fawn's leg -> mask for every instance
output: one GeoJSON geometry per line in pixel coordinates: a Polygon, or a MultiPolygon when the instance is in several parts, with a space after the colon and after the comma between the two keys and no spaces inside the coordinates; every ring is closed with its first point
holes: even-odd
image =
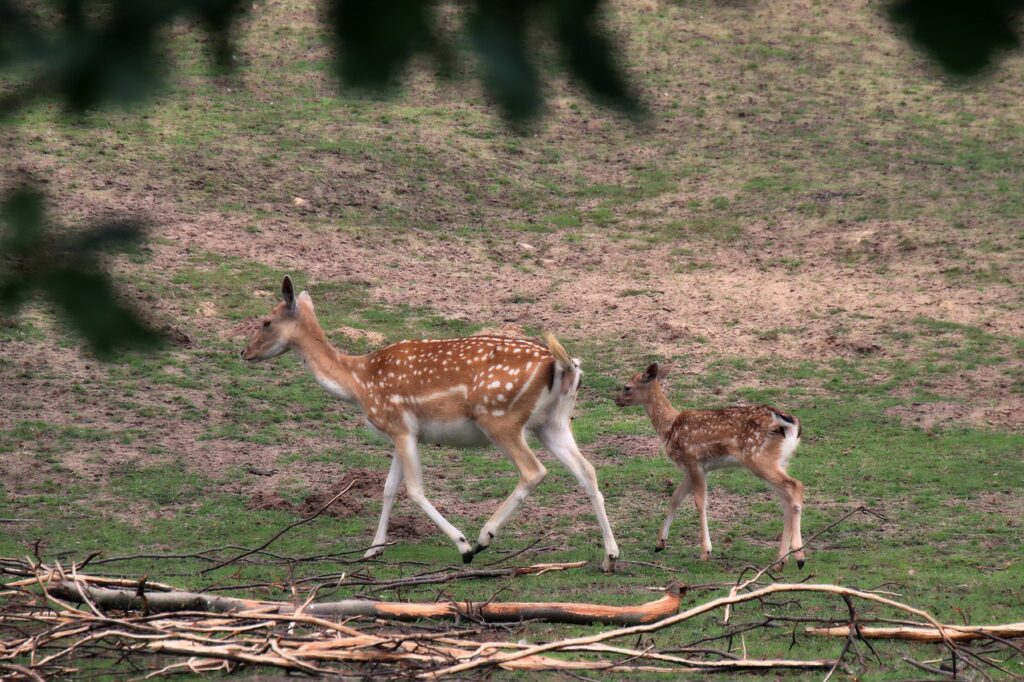
{"type": "Polygon", "coordinates": [[[661,528],[655,548],[656,553],[662,551],[665,547],[670,528],[678,508],[681,503],[692,491],[693,485],[689,475],[684,472],[684,479],[677,487],[672,495],[668,512],[661,528]]]}

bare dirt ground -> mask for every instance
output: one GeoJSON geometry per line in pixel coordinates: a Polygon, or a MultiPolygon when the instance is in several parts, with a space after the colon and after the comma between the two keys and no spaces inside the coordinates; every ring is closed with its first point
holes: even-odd
{"type": "MultiPolygon", "coordinates": [[[[918,345],[900,334],[922,317],[969,325],[1001,337],[1024,337],[1024,261],[1020,256],[1020,220],[981,213],[968,230],[938,216],[965,197],[940,191],[964,175],[959,167],[935,177],[935,197],[910,196],[900,188],[922,173],[939,173],[908,157],[893,157],[888,166],[843,168],[839,182],[822,160],[822,177],[781,204],[744,192],[738,165],[771,178],[785,165],[763,139],[775,136],[779,148],[798,148],[808,131],[841,138],[852,130],[866,145],[903,139],[913,127],[908,119],[875,115],[929,101],[938,120],[958,116],[955,98],[977,118],[960,129],[998,139],[1001,122],[1022,120],[1019,87],[946,96],[941,79],[907,78],[907,49],[865,7],[824,8],[806,3],[726,9],[700,16],[648,1],[626,3],[612,21],[621,32],[631,20],[627,63],[643,75],[642,89],[659,116],[648,133],[623,132],[626,125],[587,105],[559,83],[546,124],[514,153],[483,135],[457,136],[457,115],[488,116],[485,106],[460,102],[423,76],[414,77],[408,98],[393,108],[441,108],[448,117],[424,123],[288,118],[281,127],[325,142],[344,134],[384,148],[406,126],[431,159],[426,185],[416,187],[405,174],[412,161],[310,149],[280,160],[256,160],[292,138],[237,135],[206,149],[202,138],[176,152],[166,139],[191,132],[170,113],[153,115],[151,136],[132,142],[100,127],[83,153],[77,141],[41,124],[32,133],[43,148],[3,159],[4,187],[29,177],[45,184],[62,219],[71,224],[129,213],[154,224],[148,263],[117,263],[118,271],[159,280],[183,269],[197,253],[238,257],[282,272],[301,271],[315,301],[319,282],[366,282],[372,301],[426,307],[446,317],[497,326],[509,323],[578,338],[605,340],[666,358],[683,358],[686,371],[700,373],[713,360],[737,356],[758,363],[806,360],[817,363],[867,356],[916,357],[918,345]],[[583,215],[572,230],[531,231],[540,211],[518,201],[516,188],[536,188],[535,175],[564,181],[570,187],[636,185],[636,169],[672,165],[678,158],[700,160],[706,170],[673,176],[666,189],[614,209],[614,229],[587,218],[602,200],[571,193],[544,207],[583,215]],[[883,214],[849,222],[824,210],[857,199],[843,185],[871,186],[874,198],[928,204],[916,217],[883,214]],[[751,206],[727,218],[739,237],[722,239],[659,231],[667,225],[694,221],[694,203],[751,206]],[[779,62],[748,69],[748,50],[783,50],[799,37],[823,40],[821,50],[779,62]],[[514,188],[472,205],[463,193],[496,166],[503,167],[514,188]],[[957,268],[986,272],[991,265],[1001,274],[989,282],[951,276],[957,268]],[[411,224],[389,224],[387,209],[401,208],[411,224]],[[674,34],[707,42],[703,49],[676,42],[674,34]],[[780,101],[777,94],[805,92],[807,100],[780,101]],[[561,153],[555,164],[539,163],[549,148],[561,153]],[[171,162],[146,157],[150,146],[170,156],[171,162]],[[338,218],[353,206],[363,224],[338,218]],[[203,189],[218,178],[226,183],[217,193],[203,189]],[[856,59],[835,56],[857,45],[856,59]],[[120,158],[113,172],[101,156],[120,158]],[[796,203],[823,208],[802,213],[796,203]],[[643,19],[664,10],[668,19],[643,19]]],[[[288,435],[281,444],[257,447],[225,439],[196,442],[206,424],[177,418],[182,409],[142,386],[130,399],[163,412],[125,425],[116,406],[84,402],[66,387],[101,378],[106,370],[53,341],[5,341],[0,395],[18,396],[17,408],[2,410],[0,429],[26,418],[119,431],[138,427],[163,444],[161,455],[114,441],[66,454],[68,471],[98,481],[116,464],[184,457],[190,466],[216,474],[241,466],[271,466],[286,453],[328,445],[288,435]]],[[[895,408],[891,414],[925,428],[949,421],[1011,429],[1024,425],[1024,398],[999,370],[979,370],[932,388],[950,400],[895,408]]],[[[315,98],[329,96],[332,86],[323,74],[296,74],[284,85],[258,69],[261,59],[323,58],[323,46],[298,49],[290,37],[260,43],[268,27],[282,25],[281,7],[269,6],[250,21],[255,36],[243,46],[254,67],[242,76],[243,93],[268,107],[295,88],[311,88],[315,98]]],[[[190,336],[204,330],[241,347],[251,327],[226,320],[212,301],[188,310],[173,301],[154,300],[151,312],[190,336]]],[[[6,454],[0,470],[8,487],[16,490],[39,473],[31,464],[36,442],[25,441],[6,454]]],[[[279,475],[238,484],[259,508],[290,503],[278,496],[279,475]]],[[[209,424],[223,418],[221,393],[178,391],[209,412],[209,424]]],[[[306,31],[315,24],[311,7],[287,8],[289,30],[306,31]]],[[[273,301],[279,280],[252,283],[251,297],[273,301]]],[[[314,464],[294,474],[306,482],[323,481],[328,467],[314,464]]],[[[174,95],[201,109],[208,101],[183,89],[174,95]]],[[[365,331],[334,329],[338,344],[365,331]]],[[[804,150],[797,163],[818,164],[817,152],[804,150]]]]}
{"type": "MultiPolygon", "coordinates": [[[[790,233],[766,224],[747,226],[742,243],[710,244],[700,254],[705,267],[695,272],[676,272],[673,243],[653,244],[641,251],[594,233],[580,243],[566,244],[558,235],[529,234],[494,228],[492,235],[502,251],[500,260],[516,262],[523,253],[539,254],[540,266],[527,271],[507,263],[496,263],[492,249],[480,245],[436,241],[431,233],[410,232],[400,249],[389,249],[384,234],[303,233],[300,247],[281,247],[295,227],[264,222],[261,234],[240,239],[230,223],[212,218],[200,224],[179,224],[174,230],[179,242],[155,249],[157,260],[173,270],[191,250],[205,249],[252,259],[284,272],[301,267],[315,279],[302,285],[316,298],[316,280],[367,282],[373,297],[381,302],[429,307],[448,317],[475,322],[495,321],[602,339],[614,338],[668,359],[683,356],[688,372],[701,372],[706,361],[727,356],[820,362],[871,355],[915,357],[914,342],[902,341],[890,334],[923,317],[979,327],[996,336],[1024,337],[1021,281],[1024,272],[1013,271],[1013,282],[978,288],[954,284],[941,274],[960,261],[932,250],[896,254],[896,243],[910,231],[881,225],[852,234],[794,224],[790,233]],[[771,266],[771,260],[782,255],[815,263],[813,268],[795,272],[771,266]],[[860,262],[840,262],[834,255],[852,246],[873,254],[860,262]],[[879,272],[879,259],[888,265],[879,272]]],[[[944,416],[978,425],[1011,426],[1024,424],[1024,398],[997,370],[945,381],[937,392],[968,402],[944,416]]],[[[937,421],[910,411],[893,412],[928,429],[937,421]]],[[[344,330],[334,335],[343,346],[344,330]]],[[[270,295],[277,283],[267,282],[270,295]]]]}
{"type": "MultiPolygon", "coordinates": [[[[160,232],[175,236],[174,243],[154,245],[152,269],[174,272],[195,252],[213,252],[258,261],[284,272],[301,267],[313,279],[302,284],[316,298],[317,280],[369,282],[372,297],[382,302],[429,307],[446,316],[476,322],[509,323],[553,330],[561,335],[617,339],[667,358],[685,356],[686,372],[701,373],[705,362],[727,355],[769,362],[776,358],[820,362],[869,354],[913,355],[912,344],[893,340],[888,331],[924,316],[980,327],[995,335],[1024,336],[1019,287],[1011,284],[981,289],[952,285],[940,272],[955,264],[933,254],[901,256],[879,273],[873,261],[842,263],[827,257],[857,241],[884,255],[889,232],[885,225],[854,235],[810,230],[801,224],[780,235],[778,226],[750,225],[741,244],[711,244],[700,253],[706,267],[694,272],[675,272],[671,244],[653,244],[641,252],[594,234],[580,242],[566,245],[557,235],[529,234],[495,228],[491,234],[512,262],[525,251],[540,254],[541,265],[528,271],[497,261],[486,246],[436,241],[431,233],[408,232],[401,249],[389,249],[384,232],[353,234],[307,230],[285,219],[263,220],[259,235],[245,233],[239,220],[219,215],[184,216],[160,226],[160,232]],[[814,262],[814,267],[798,273],[763,265],[781,254],[814,262]],[[621,296],[638,286],[637,271],[650,294],[621,296]],[[766,338],[764,331],[781,327],[797,330],[766,338]],[[513,295],[528,302],[510,306],[513,295]]],[[[255,447],[229,440],[196,441],[206,425],[182,420],[151,419],[135,423],[165,445],[166,456],[145,455],[134,446],[103,442],[99,449],[71,450],[63,458],[72,473],[101,481],[118,465],[183,457],[191,467],[216,477],[238,466],[272,466],[279,457],[300,447],[311,453],[336,444],[289,437],[287,444],[255,447]]],[[[0,428],[29,413],[36,419],[120,430],[127,424],[110,421],[117,411],[101,404],[85,406],[60,388],[70,376],[82,381],[105,370],[69,349],[31,343],[7,343],[4,355],[17,365],[55,379],[41,382],[0,374],[0,393],[19,396],[22,410],[7,412],[0,428]]],[[[1012,429],[1024,425],[1024,398],[995,370],[954,377],[933,390],[956,400],[892,408],[889,413],[924,429],[953,423],[1012,429]]],[[[342,485],[322,487],[337,476],[332,466],[299,466],[286,476],[252,477],[236,485],[260,510],[274,506],[304,514],[326,500],[311,499],[297,506],[283,501],[276,491],[284,481],[336,492],[342,485]]],[[[186,330],[210,329],[241,347],[252,330],[248,325],[227,325],[215,310],[179,311],[170,306],[163,312],[186,330]]],[[[31,465],[38,442],[25,442],[22,451],[6,455],[2,473],[9,489],[25,489],[40,476],[55,477],[31,465]]],[[[396,539],[433,536],[438,531],[403,501],[391,526],[396,539]]],[[[566,498],[546,507],[533,501],[520,512],[525,520],[561,513],[570,502],[581,527],[591,524],[589,506],[566,498]]],[[[493,501],[468,508],[434,480],[434,500],[448,513],[483,519],[493,511],[493,501]]],[[[709,505],[712,518],[725,529],[750,500],[730,500],[717,490],[709,505]]],[[[335,513],[362,513],[366,499],[380,500],[385,465],[383,461],[374,488],[342,502],[335,513]]],[[[218,398],[196,393],[192,402],[209,407],[216,422],[218,398]]],[[[277,282],[261,282],[253,293],[271,300],[277,282]]],[[[132,400],[160,403],[159,392],[140,392],[132,400]]],[[[359,331],[341,329],[332,335],[340,345],[359,331]]],[[[146,518],[142,509],[124,508],[125,518],[146,518]]],[[[160,211],[166,221],[175,211],[160,211]]],[[[659,456],[653,446],[647,456],[659,456]]]]}
{"type": "MultiPolygon", "coordinates": [[[[263,222],[261,234],[240,237],[229,221],[211,215],[199,223],[180,223],[170,229],[178,243],[154,249],[159,266],[179,267],[183,256],[198,249],[255,259],[282,271],[301,268],[317,279],[367,282],[377,300],[433,308],[445,316],[472,321],[502,321],[566,331],[586,321],[580,333],[595,337],[628,339],[663,354],[721,355],[724,349],[741,356],[821,360],[886,350],[882,329],[921,317],[936,317],[962,324],[980,326],[997,335],[1024,335],[1024,316],[1019,315],[1020,289],[1010,284],[977,289],[950,284],[939,274],[954,263],[931,254],[894,261],[880,274],[874,261],[846,264],[823,258],[855,242],[884,255],[887,230],[879,228],[850,235],[844,232],[815,235],[807,239],[764,225],[748,225],[743,244],[711,244],[701,253],[707,268],[693,273],[674,272],[673,243],[655,244],[640,253],[626,245],[608,242],[597,233],[568,246],[556,235],[529,235],[493,228],[494,240],[505,245],[500,255],[514,259],[525,251],[541,253],[542,266],[526,272],[511,265],[498,265],[484,246],[437,241],[430,233],[409,233],[401,249],[386,249],[386,236],[301,233],[301,246],[282,246],[297,229],[287,223],[263,222]],[[816,261],[812,271],[795,273],[765,267],[780,255],[816,261]],[[782,326],[798,327],[800,332],[765,341],[758,333],[782,326]],[[838,323],[828,313],[843,311],[843,339],[836,339],[838,323]],[[651,287],[644,295],[621,295],[639,287],[651,287]],[[510,306],[513,294],[532,300],[510,306]],[[708,343],[692,343],[697,336],[708,339],[708,343]]],[[[316,299],[316,284],[304,283],[316,299]]],[[[269,291],[279,283],[266,282],[269,291]]]]}

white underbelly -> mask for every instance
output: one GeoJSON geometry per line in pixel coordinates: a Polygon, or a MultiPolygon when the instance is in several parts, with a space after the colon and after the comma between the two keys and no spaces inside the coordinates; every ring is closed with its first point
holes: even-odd
{"type": "Polygon", "coordinates": [[[462,419],[450,422],[438,422],[418,421],[417,441],[424,443],[458,446],[480,446],[488,444],[489,440],[483,431],[479,428],[475,422],[469,419],[462,419]]]}
{"type": "Polygon", "coordinates": [[[721,456],[712,459],[706,460],[703,467],[707,472],[715,469],[739,466],[740,462],[733,456],[721,456]]]}

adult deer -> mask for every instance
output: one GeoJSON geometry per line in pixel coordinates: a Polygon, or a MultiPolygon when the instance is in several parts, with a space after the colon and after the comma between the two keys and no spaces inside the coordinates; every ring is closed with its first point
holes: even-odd
{"type": "Polygon", "coordinates": [[[394,455],[384,489],[382,510],[372,547],[365,554],[369,557],[383,552],[391,508],[403,479],[408,496],[447,534],[468,564],[476,552],[485,550],[519,505],[544,478],[547,471],[528,446],[525,433],[533,431],[543,445],[573,473],[589,497],[604,539],[603,571],[614,571],[618,551],[592,465],[579,452],[569,424],[582,371],[553,336],[547,335],[547,346],[530,340],[491,336],[398,342],[366,355],[347,355],[334,348],[323,333],[308,292],[296,295],[291,278],[285,277],[282,284],[283,300],[261,321],[261,328],[240,355],[247,361],[267,360],[293,350],[323,388],[336,397],[359,406],[369,427],[387,436],[394,444],[394,455]],[[494,443],[512,460],[519,472],[519,483],[481,529],[475,549],[425,496],[417,443],[473,446],[494,443]]]}
{"type": "Polygon", "coordinates": [[[664,446],[666,454],[684,474],[684,478],[672,495],[668,513],[659,533],[655,551],[664,549],[670,527],[680,503],[692,492],[701,523],[702,560],[709,560],[712,549],[707,520],[707,499],[706,472],[728,466],[743,466],[774,488],[783,506],[784,525],[777,562],[782,565],[789,554],[793,554],[800,568],[804,565],[805,557],[801,535],[801,512],[803,500],[803,484],[787,474],[789,461],[799,442],[802,428],[798,419],[767,405],[738,406],[715,410],[677,410],[671,405],[660,384],[672,367],[653,363],[644,371],[633,376],[623,387],[614,402],[620,406],[643,405],[664,446]]]}

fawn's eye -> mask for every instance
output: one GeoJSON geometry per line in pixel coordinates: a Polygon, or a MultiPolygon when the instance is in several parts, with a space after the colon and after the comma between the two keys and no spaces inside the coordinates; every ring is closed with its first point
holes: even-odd
{"type": "Polygon", "coordinates": [[[629,386],[624,386],[623,389],[623,391],[628,393],[629,392],[631,391],[631,387],[629,386]]]}
{"type": "Polygon", "coordinates": [[[271,325],[271,321],[269,320],[264,320],[261,326],[265,329],[269,328],[271,325]]]}

